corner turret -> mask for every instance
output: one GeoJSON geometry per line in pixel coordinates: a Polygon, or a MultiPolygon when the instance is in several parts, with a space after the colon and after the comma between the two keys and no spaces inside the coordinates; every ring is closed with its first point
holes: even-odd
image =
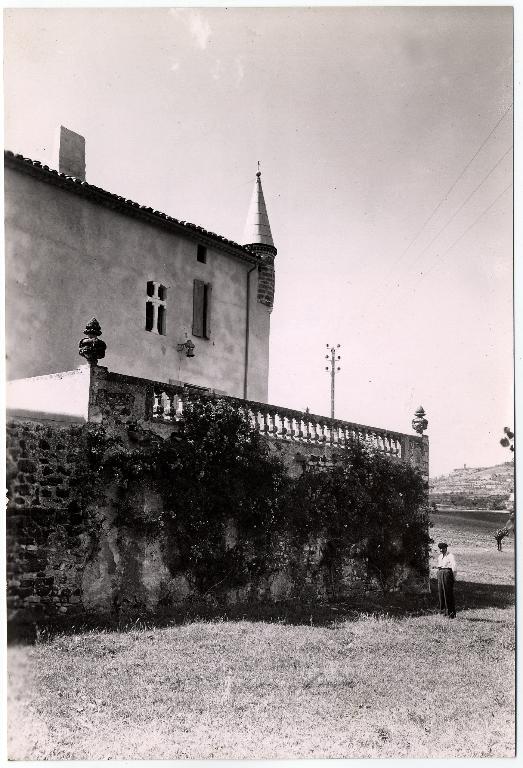
{"type": "Polygon", "coordinates": [[[258,170],[246,224],[243,241],[245,246],[261,257],[262,263],[259,268],[259,273],[257,301],[272,310],[274,299],[275,282],[274,261],[277,251],[273,239],[261,182],[261,173],[258,162],[258,170]]]}

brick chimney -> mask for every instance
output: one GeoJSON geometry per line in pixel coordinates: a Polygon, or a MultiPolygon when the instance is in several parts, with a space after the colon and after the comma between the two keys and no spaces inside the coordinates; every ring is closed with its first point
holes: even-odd
{"type": "Polygon", "coordinates": [[[59,172],[76,178],[82,181],[86,181],[85,150],[85,138],[82,136],[62,126],[61,125],[60,130],[59,159],[59,172]]]}

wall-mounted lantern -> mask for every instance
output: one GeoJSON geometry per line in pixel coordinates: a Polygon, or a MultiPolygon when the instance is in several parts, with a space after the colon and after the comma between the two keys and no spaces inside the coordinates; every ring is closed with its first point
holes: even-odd
{"type": "Polygon", "coordinates": [[[188,338],[184,343],[177,344],[177,352],[185,352],[187,357],[191,358],[195,356],[195,346],[193,342],[188,338]]]}

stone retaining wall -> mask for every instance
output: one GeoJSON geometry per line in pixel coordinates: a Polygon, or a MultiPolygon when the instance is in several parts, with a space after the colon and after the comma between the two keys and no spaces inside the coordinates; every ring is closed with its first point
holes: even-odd
{"type": "MultiPolygon", "coordinates": [[[[7,598],[8,620],[15,624],[42,624],[59,620],[74,623],[89,617],[120,617],[163,613],[188,601],[203,599],[226,604],[256,600],[308,599],[325,600],[332,596],[332,576],[322,565],[322,541],[312,541],[304,548],[301,564],[290,573],[283,569],[243,588],[223,590],[216,594],[198,595],[190,574],[171,571],[168,550],[161,534],[142,534],[135,528],[116,523],[116,486],[109,481],[101,499],[92,497],[93,489],[85,486],[85,468],[89,460],[85,452],[85,432],[96,425],[52,425],[28,421],[10,421],[7,425],[7,475],[9,494],[6,522],[7,536],[7,598]]],[[[359,595],[373,586],[360,561],[344,563],[336,589],[339,596],[359,595]]],[[[132,492],[132,503],[149,510],[162,501],[144,484],[132,492]]],[[[301,471],[302,466],[286,443],[274,441],[275,449],[282,452],[292,472],[301,471]]],[[[422,590],[426,586],[419,574],[404,572],[405,585],[422,590]]],[[[125,424],[113,425],[114,433],[129,441],[129,429],[125,424]]],[[[234,539],[234,529],[226,534],[234,539]]],[[[169,541],[170,549],[177,544],[169,541]]]]}

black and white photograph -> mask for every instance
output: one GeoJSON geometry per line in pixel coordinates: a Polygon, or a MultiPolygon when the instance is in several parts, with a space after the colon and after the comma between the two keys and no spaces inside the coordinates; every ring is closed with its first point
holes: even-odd
{"type": "Polygon", "coordinates": [[[280,5],[80,6],[71,1],[58,7],[3,7],[6,534],[6,759],[12,761],[79,761],[516,758],[516,557],[514,339],[514,143],[514,5],[280,5]]]}

